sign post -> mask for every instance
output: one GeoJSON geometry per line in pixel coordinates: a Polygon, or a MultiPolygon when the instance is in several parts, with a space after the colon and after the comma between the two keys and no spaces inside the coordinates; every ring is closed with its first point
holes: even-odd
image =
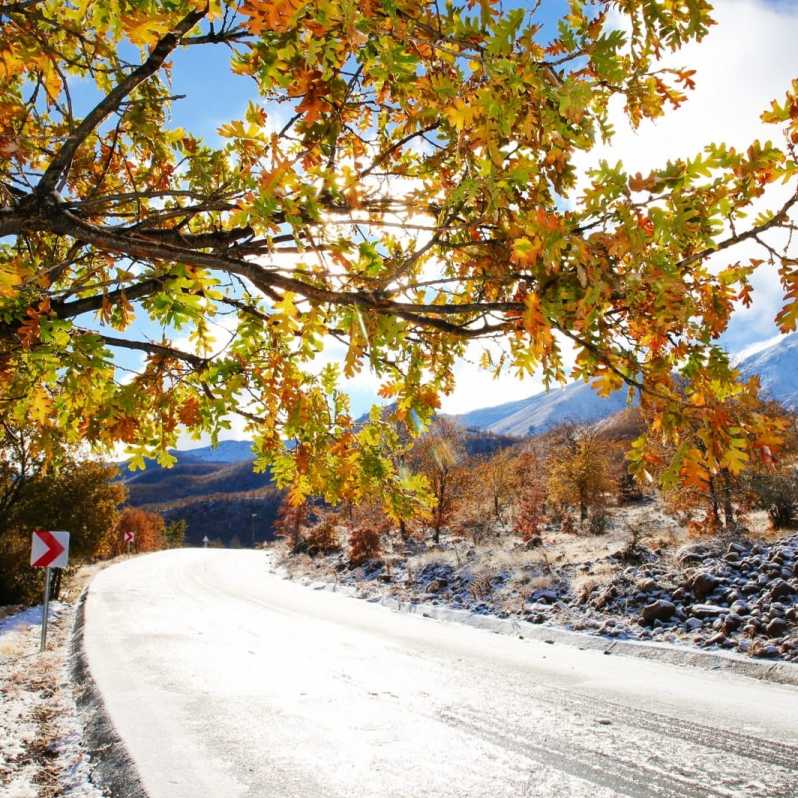
{"type": "Polygon", "coordinates": [[[124,541],[127,545],[127,551],[128,555],[130,554],[132,545],[135,540],[135,535],[134,531],[130,530],[126,530],[124,533],[124,541]]]}
{"type": "Polygon", "coordinates": [[[45,569],[44,601],[42,612],[42,624],[40,646],[40,652],[45,652],[46,644],[49,608],[51,568],[65,568],[68,562],[69,532],[59,531],[35,530],[32,535],[31,566],[45,569]]]}
{"type": "Polygon", "coordinates": [[[206,534],[203,538],[203,547],[206,548],[208,547],[209,540],[206,534]]]}

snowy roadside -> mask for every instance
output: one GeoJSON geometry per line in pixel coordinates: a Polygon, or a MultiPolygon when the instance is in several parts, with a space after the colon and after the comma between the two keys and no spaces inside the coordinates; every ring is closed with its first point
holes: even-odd
{"type": "Polygon", "coordinates": [[[70,669],[70,641],[76,605],[53,601],[50,610],[47,651],[40,655],[41,606],[25,609],[0,619],[0,795],[9,798],[104,798],[104,794],[91,782],[91,767],[83,739],[83,729],[74,698],[70,669]]]}

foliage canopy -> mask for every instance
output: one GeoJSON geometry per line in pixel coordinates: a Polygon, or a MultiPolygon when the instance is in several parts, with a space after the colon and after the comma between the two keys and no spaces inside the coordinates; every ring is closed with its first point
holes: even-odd
{"type": "MultiPolygon", "coordinates": [[[[440,3],[402,0],[15,0],[0,7],[0,413],[38,424],[44,451],[51,431],[104,448],[126,442],[137,464],[152,453],[165,463],[181,429],[218,436],[232,411],[249,419],[261,468],[269,467],[298,503],[311,493],[350,502],[375,493],[403,512],[423,486],[388,453],[400,441],[391,421],[428,422],[470,341],[498,340],[505,354],[482,358],[488,372],[510,367],[522,376],[541,368],[548,381],[564,380],[563,341],[576,346],[576,378],[593,379],[602,393],[627,384],[640,395],[658,433],[674,442],[682,462],[710,448],[731,469],[747,454],[777,445],[756,413],[731,428],[718,423],[718,407],[738,389],[726,355],[713,344],[727,324],[735,302],[750,302],[750,275],[760,262],[737,258],[734,247],[756,240],[779,268],[787,299],[777,322],[787,331],[798,323],[798,270],[793,252],[777,250],[767,236],[792,226],[798,171],[798,82],[763,115],[785,143],[754,143],[744,152],[713,143],[696,156],[639,176],[604,162],[578,187],[574,156],[611,137],[608,104],[619,96],[633,125],[660,116],[684,101],[694,73],[659,66],[660,56],[704,37],[713,21],[708,0],[572,0],[554,33],[541,24],[541,2],[504,10],[492,0],[440,3]],[[252,81],[253,99],[243,117],[222,123],[219,144],[172,123],[174,103],[208,104],[207,96],[175,97],[170,78],[186,48],[228,48],[230,74],[252,81]],[[356,425],[337,382],[366,368],[376,372],[395,416],[356,425]],[[776,184],[788,184],[787,199],[752,219],[745,215],[776,184]],[[331,339],[347,346],[342,366],[318,367],[318,354],[331,339]],[[119,367],[122,350],[142,352],[143,364],[133,375],[119,367]],[[713,438],[711,448],[689,443],[695,435],[713,438]],[[708,265],[715,252],[728,260],[719,270],[708,265]]],[[[704,459],[691,470],[701,475],[715,466],[704,459]]],[[[637,448],[641,469],[653,455],[637,448]]]]}

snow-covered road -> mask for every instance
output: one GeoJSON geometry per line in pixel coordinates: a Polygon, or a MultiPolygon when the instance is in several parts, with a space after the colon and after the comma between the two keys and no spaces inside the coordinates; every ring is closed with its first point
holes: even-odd
{"type": "Polygon", "coordinates": [[[407,798],[638,796],[645,798],[798,796],[798,689],[743,678],[502,636],[460,625],[413,616],[326,591],[314,591],[267,573],[264,553],[226,550],[179,550],[138,557],[106,569],[92,581],[86,607],[85,645],[89,664],[115,726],[128,747],[150,798],[357,798],[368,796],[407,798]]]}

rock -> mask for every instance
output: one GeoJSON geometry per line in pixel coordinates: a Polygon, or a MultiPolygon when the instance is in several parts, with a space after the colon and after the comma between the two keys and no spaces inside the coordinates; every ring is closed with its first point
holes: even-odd
{"type": "Polygon", "coordinates": [[[685,631],[690,632],[695,631],[703,626],[703,623],[701,619],[694,617],[687,619],[684,624],[685,631]]]}
{"type": "Polygon", "coordinates": [[[614,585],[610,585],[599,593],[592,602],[593,606],[597,609],[603,609],[611,600],[617,596],[617,590],[614,585]]]}
{"type": "Polygon", "coordinates": [[[657,582],[653,579],[649,578],[645,578],[640,581],[637,586],[639,591],[644,593],[652,591],[657,589],[657,582]]]}
{"type": "Polygon", "coordinates": [[[789,626],[786,620],[779,618],[774,618],[767,625],[765,630],[768,636],[772,638],[784,635],[788,630],[789,626]]]}
{"type": "Polygon", "coordinates": [[[734,613],[728,613],[722,621],[721,629],[726,635],[739,628],[742,623],[742,618],[738,615],[734,613]]]}
{"type": "Polygon", "coordinates": [[[752,656],[757,657],[769,658],[778,656],[779,652],[778,648],[774,645],[770,644],[766,644],[760,641],[756,641],[752,646],[751,651],[752,656]]]}
{"type": "Polygon", "coordinates": [[[726,637],[723,632],[719,632],[708,639],[706,642],[707,645],[723,645],[726,641],[726,637]]]}
{"type": "Polygon", "coordinates": [[[693,543],[682,547],[677,553],[676,558],[678,563],[683,566],[693,563],[698,564],[713,553],[710,547],[702,543],[693,543]]]}
{"type": "Polygon", "coordinates": [[[777,600],[791,596],[794,592],[793,588],[789,583],[782,579],[778,579],[771,588],[769,592],[772,599],[777,601],[777,600]]]}
{"type": "Polygon", "coordinates": [[[714,605],[704,604],[695,604],[690,607],[690,611],[694,616],[707,618],[710,617],[717,617],[726,613],[728,611],[724,608],[718,607],[714,605]]]}
{"type": "Polygon", "coordinates": [[[727,549],[727,553],[734,553],[742,555],[746,553],[746,547],[739,543],[733,542],[729,544],[727,549]]]}
{"type": "Polygon", "coordinates": [[[671,602],[664,600],[659,600],[645,606],[641,612],[641,620],[646,623],[651,623],[656,620],[668,620],[674,613],[676,609],[675,605],[671,602]]]}
{"type": "Polygon", "coordinates": [[[695,597],[700,601],[702,601],[715,590],[719,584],[719,580],[714,576],[705,572],[699,572],[692,580],[690,586],[695,597]]]}

